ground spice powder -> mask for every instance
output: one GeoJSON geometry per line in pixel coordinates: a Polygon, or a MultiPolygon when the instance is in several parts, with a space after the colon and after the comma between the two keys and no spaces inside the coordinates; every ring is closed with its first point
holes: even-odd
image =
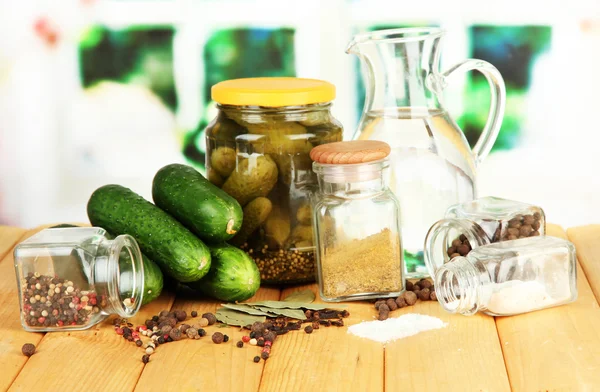
{"type": "Polygon", "coordinates": [[[401,250],[398,237],[387,228],[378,233],[361,239],[355,239],[348,242],[342,242],[330,247],[323,256],[321,264],[323,288],[323,294],[329,298],[350,296],[364,293],[393,292],[398,292],[402,290],[401,268],[401,250]]]}

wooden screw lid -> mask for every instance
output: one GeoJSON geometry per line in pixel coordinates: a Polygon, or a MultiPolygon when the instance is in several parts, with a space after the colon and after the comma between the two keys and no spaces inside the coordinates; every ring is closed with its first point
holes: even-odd
{"type": "Polygon", "coordinates": [[[311,159],[316,162],[326,164],[351,164],[371,162],[385,158],[390,154],[391,150],[390,146],[386,142],[371,140],[357,140],[355,141],[347,141],[330,143],[317,146],[311,150],[310,155],[311,159]]]}

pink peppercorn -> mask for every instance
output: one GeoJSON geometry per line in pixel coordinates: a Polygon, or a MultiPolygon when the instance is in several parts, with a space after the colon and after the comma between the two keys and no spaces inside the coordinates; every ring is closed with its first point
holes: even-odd
{"type": "Polygon", "coordinates": [[[89,300],[89,304],[92,305],[96,305],[97,303],[97,301],[95,297],[91,297],[89,300]]]}
{"type": "Polygon", "coordinates": [[[70,323],[72,324],[70,325],[74,325],[73,326],[78,324],[74,321],[70,323]]]}
{"type": "Polygon", "coordinates": [[[44,318],[46,317],[39,317],[38,320],[39,323],[42,324],[44,323],[46,319],[44,318]]]}
{"type": "Polygon", "coordinates": [[[266,346],[264,347],[268,347],[272,346],[272,342],[268,340],[266,340],[264,344],[266,346]]]}
{"type": "Polygon", "coordinates": [[[72,298],[72,301],[74,304],[78,304],[80,301],[79,297],[76,297],[76,296],[72,298]]]}
{"type": "Polygon", "coordinates": [[[246,335],[247,336],[243,336],[242,339],[242,340],[244,343],[248,343],[250,341],[250,337],[246,335]]]}
{"type": "Polygon", "coordinates": [[[118,327],[116,329],[115,327],[115,332],[119,335],[123,335],[123,333],[124,333],[122,328],[118,327]]]}
{"type": "Polygon", "coordinates": [[[61,327],[65,324],[64,323],[62,320],[59,320],[57,323],[58,326],[61,327]]]}
{"type": "Polygon", "coordinates": [[[80,303],[80,305],[79,303],[76,307],[77,310],[79,310],[83,309],[84,305],[80,303]]]}
{"type": "Polygon", "coordinates": [[[135,340],[135,338],[139,338],[139,333],[134,331],[133,333],[132,331],[132,336],[135,340]]]}

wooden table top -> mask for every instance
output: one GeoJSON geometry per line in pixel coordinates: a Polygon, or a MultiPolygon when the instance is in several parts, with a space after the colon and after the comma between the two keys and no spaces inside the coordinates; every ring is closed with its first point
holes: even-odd
{"type": "MultiPolygon", "coordinates": [[[[208,337],[198,340],[183,340],[159,347],[146,366],[141,361],[142,349],[116,335],[109,320],[84,332],[28,333],[21,328],[12,252],[15,245],[38,230],[0,227],[0,390],[21,391],[194,391],[198,390],[213,391],[420,391],[600,391],[600,224],[564,230],[556,226],[548,226],[549,234],[569,239],[576,244],[578,255],[578,299],[574,304],[512,317],[466,316],[446,314],[437,302],[427,301],[392,312],[393,318],[409,312],[436,316],[449,324],[446,328],[421,333],[386,345],[349,335],[346,327],[322,328],[309,335],[303,332],[291,332],[278,338],[268,361],[252,362],[253,357],[259,354],[259,348],[250,346],[241,349],[234,346],[243,334],[236,328],[206,327],[209,335],[217,329],[232,337],[228,343],[217,345],[208,337]],[[37,353],[28,359],[20,353],[24,342],[37,345],[37,353]]],[[[179,309],[202,312],[215,311],[219,301],[180,299],[167,292],[154,302],[142,308],[132,321],[136,325],[163,309],[179,309]]],[[[351,316],[345,320],[347,325],[374,319],[377,314],[371,303],[347,303],[351,316]]],[[[308,287],[316,291],[315,285],[283,289],[261,288],[254,299],[279,299],[294,291],[308,287]]]]}

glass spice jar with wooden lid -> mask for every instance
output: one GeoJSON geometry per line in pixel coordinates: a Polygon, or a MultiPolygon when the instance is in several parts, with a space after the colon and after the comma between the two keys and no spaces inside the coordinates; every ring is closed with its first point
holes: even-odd
{"type": "Polygon", "coordinates": [[[248,252],[258,266],[263,284],[289,284],[315,281],[315,265],[310,203],[310,195],[316,188],[317,183],[309,153],[314,146],[342,140],[342,126],[331,114],[332,101],[335,97],[335,87],[326,81],[311,79],[285,77],[236,79],[222,82],[212,86],[212,98],[217,102],[218,114],[206,129],[206,162],[208,179],[236,199],[244,209],[244,220],[241,229],[230,242],[248,252]]]}
{"type": "Polygon", "coordinates": [[[310,155],[313,160],[313,169],[318,178],[319,188],[313,199],[313,229],[315,233],[316,256],[320,294],[323,300],[332,302],[387,297],[396,297],[404,291],[404,271],[400,224],[400,209],[398,201],[388,187],[390,146],[381,141],[348,141],[323,145],[313,148],[310,155]]]}

